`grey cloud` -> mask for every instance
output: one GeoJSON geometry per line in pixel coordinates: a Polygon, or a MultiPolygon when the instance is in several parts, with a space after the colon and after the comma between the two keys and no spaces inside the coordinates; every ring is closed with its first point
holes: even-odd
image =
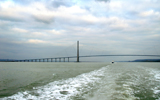
{"type": "Polygon", "coordinates": [[[55,20],[53,18],[49,18],[45,17],[47,18],[41,16],[39,17],[33,16],[33,17],[36,21],[41,22],[45,24],[49,24],[53,22],[55,20]]]}
{"type": "Polygon", "coordinates": [[[105,2],[109,2],[111,0],[97,0],[95,1],[105,2]]]}
{"type": "Polygon", "coordinates": [[[75,52],[76,55],[76,50],[74,51],[74,48],[68,48],[67,50],[66,46],[56,46],[43,44],[39,44],[23,43],[15,43],[12,41],[10,41],[6,39],[0,39],[0,52],[1,50],[0,55],[0,59],[29,59],[44,58],[48,58],[62,56],[70,56],[66,54],[73,54],[73,51],[75,52]],[[70,52],[71,50],[72,52],[70,52]]]}
{"type": "Polygon", "coordinates": [[[52,1],[52,6],[57,8],[58,7],[62,5],[64,6],[68,6],[66,7],[72,6],[72,2],[69,0],[56,0],[52,1]]]}
{"type": "MultiPolygon", "coordinates": [[[[44,0],[15,0],[13,1],[19,4],[25,5],[30,4],[34,2],[38,2],[36,1],[40,2],[44,0]]],[[[5,1],[6,0],[4,0],[4,1],[5,1]]]]}
{"type": "MultiPolygon", "coordinates": [[[[18,22],[26,20],[25,19],[25,18],[24,14],[18,13],[17,14],[18,10],[17,12],[11,11],[8,10],[4,8],[0,8],[0,20],[5,20],[18,22]],[[7,12],[8,12],[8,13],[7,14],[7,12]]],[[[13,9],[14,9],[14,8],[13,7],[13,9]]]]}
{"type": "Polygon", "coordinates": [[[0,19],[2,20],[6,20],[18,22],[23,21],[23,19],[17,17],[9,16],[0,15],[0,19]]]}

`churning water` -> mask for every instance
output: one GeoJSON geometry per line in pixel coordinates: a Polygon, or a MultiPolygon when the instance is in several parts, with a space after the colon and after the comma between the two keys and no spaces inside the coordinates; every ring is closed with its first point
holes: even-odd
{"type": "Polygon", "coordinates": [[[116,63],[112,64],[108,63],[1,63],[0,68],[0,99],[5,100],[24,100],[28,99],[39,100],[160,100],[160,63],[132,63],[116,63]]]}

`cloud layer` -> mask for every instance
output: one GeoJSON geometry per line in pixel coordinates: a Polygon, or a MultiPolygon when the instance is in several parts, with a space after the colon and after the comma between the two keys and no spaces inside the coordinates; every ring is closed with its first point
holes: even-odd
{"type": "MultiPolygon", "coordinates": [[[[22,52],[27,48],[34,49],[36,49],[32,51],[35,58],[44,56],[35,51],[40,50],[39,52],[45,52],[45,50],[40,48],[48,47],[46,48],[57,47],[53,49],[55,49],[64,48],[74,43],[78,40],[82,42],[81,46],[84,48],[88,46],[93,46],[100,49],[93,49],[97,53],[102,53],[103,50],[107,54],[135,54],[143,52],[143,54],[160,54],[159,50],[160,48],[160,6],[159,8],[160,0],[136,0],[132,1],[120,0],[79,0],[31,0],[33,1],[25,0],[1,0],[0,3],[0,56],[3,58],[9,58],[16,59],[29,58],[34,57],[23,55],[28,52],[22,52]],[[146,48],[151,48],[151,50],[147,51],[146,48]],[[33,47],[36,45],[37,48],[33,47]]],[[[50,55],[47,52],[43,55],[50,55]]],[[[88,51],[86,49],[82,51],[88,51]]]]}

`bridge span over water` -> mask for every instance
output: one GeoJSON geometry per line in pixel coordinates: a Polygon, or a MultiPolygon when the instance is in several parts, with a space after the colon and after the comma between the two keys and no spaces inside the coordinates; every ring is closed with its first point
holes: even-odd
{"type": "MultiPolygon", "coordinates": [[[[72,56],[68,57],[61,57],[51,58],[47,58],[33,59],[18,60],[12,60],[15,62],[70,62],[70,60],[68,59],[73,58],[77,58],[77,56],[72,56]]],[[[135,55],[129,54],[131,55],[127,54],[129,55],[89,55],[79,56],[79,58],[92,57],[105,57],[109,56],[107,57],[112,56],[137,56],[138,57],[139,56],[144,57],[142,56],[151,57],[159,57],[160,59],[160,55],[135,55]]],[[[77,62],[79,62],[78,59],[77,62]]]]}
{"type": "Polygon", "coordinates": [[[117,55],[119,54],[113,55],[86,55],[80,56],[79,53],[79,41],[77,41],[77,55],[75,56],[61,57],[48,58],[44,58],[30,59],[13,60],[7,61],[10,62],[70,62],[70,59],[73,58],[77,58],[76,62],[79,62],[79,58],[94,57],[100,57],[115,56],[135,56],[139,57],[137,56],[142,57],[156,57],[160,58],[160,55],[140,55],[136,54],[138,55],[134,54],[121,54],[117,55]]]}

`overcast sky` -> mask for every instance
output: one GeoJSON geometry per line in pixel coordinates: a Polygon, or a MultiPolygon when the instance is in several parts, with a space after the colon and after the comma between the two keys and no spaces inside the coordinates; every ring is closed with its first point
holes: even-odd
{"type": "Polygon", "coordinates": [[[58,53],[65,56],[68,56],[76,54],[76,41],[79,40],[80,41],[81,55],[90,54],[156,54],[160,54],[160,0],[0,0],[0,59],[15,59],[38,58],[55,57],[58,53]]]}

